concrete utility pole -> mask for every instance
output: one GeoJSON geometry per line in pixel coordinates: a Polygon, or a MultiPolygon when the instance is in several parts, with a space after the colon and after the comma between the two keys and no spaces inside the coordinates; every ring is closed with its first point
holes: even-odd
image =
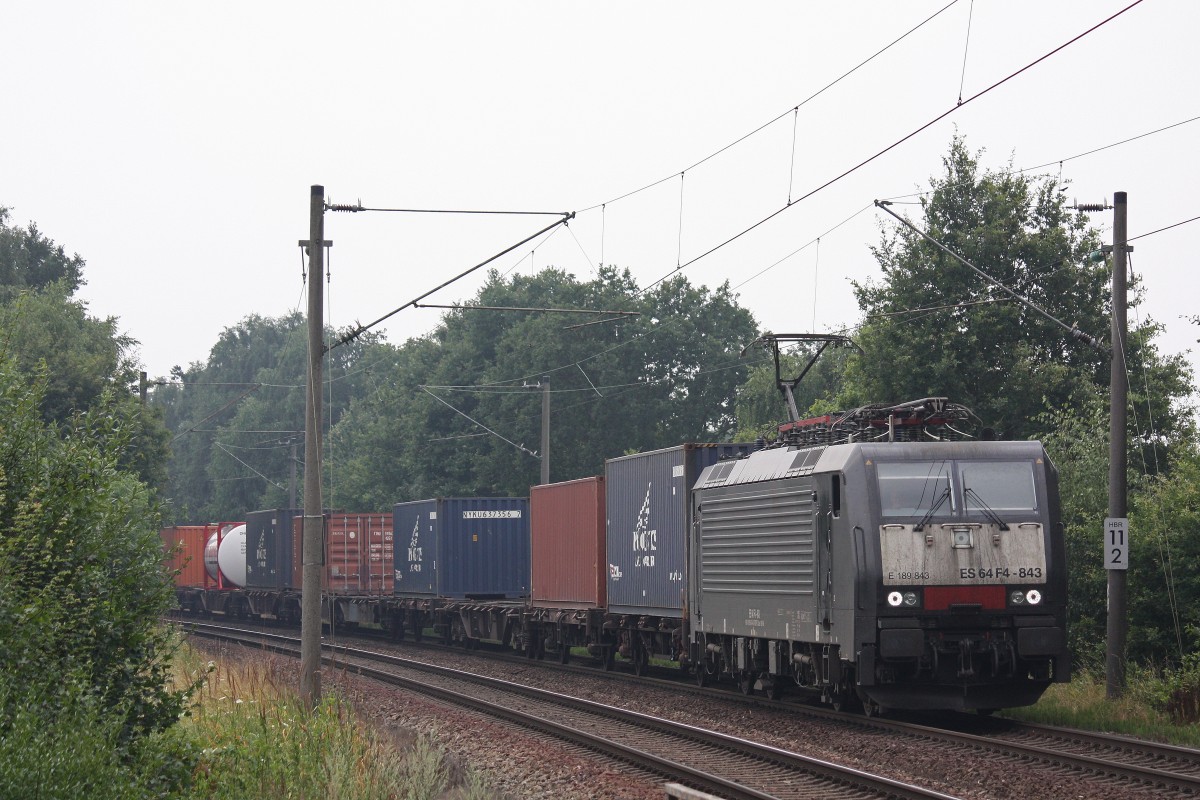
{"type": "Polygon", "coordinates": [[[1129,550],[1127,535],[1127,457],[1126,436],[1127,404],[1127,373],[1125,357],[1127,334],[1127,194],[1117,191],[1114,195],[1111,354],[1110,389],[1110,433],[1109,518],[1106,522],[1105,536],[1108,597],[1106,666],[1106,695],[1109,700],[1120,698],[1126,686],[1125,656],[1127,636],[1127,570],[1129,550]],[[1120,541],[1109,538],[1119,533],[1120,541]]]}
{"type": "Polygon", "coordinates": [[[548,375],[543,375],[540,384],[542,391],[541,444],[541,455],[540,482],[543,485],[550,483],[550,379],[548,375]]]}
{"type": "Polygon", "coordinates": [[[308,374],[306,400],[305,461],[303,498],[302,569],[303,590],[302,607],[300,698],[305,707],[311,710],[321,699],[320,668],[322,622],[321,616],[322,585],[324,554],[324,527],[321,479],[321,389],[323,381],[322,368],[324,352],[323,329],[323,252],[325,243],[323,230],[324,196],[323,186],[312,185],[310,200],[310,236],[308,242],[308,374]]]}

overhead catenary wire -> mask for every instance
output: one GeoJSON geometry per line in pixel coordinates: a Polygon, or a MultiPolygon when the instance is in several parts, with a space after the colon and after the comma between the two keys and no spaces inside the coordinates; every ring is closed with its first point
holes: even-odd
{"type": "Polygon", "coordinates": [[[1200,116],[1196,116],[1140,134],[1065,158],[1026,168],[1020,171],[1031,171],[1063,163],[1100,152],[1178,127],[1200,120],[1200,116]]]}
{"type": "Polygon", "coordinates": [[[787,199],[789,204],[791,204],[794,181],[795,157],[798,123],[798,115],[799,107],[797,106],[793,111],[793,132],[792,139],[791,156],[789,168],[789,175],[787,199]]]}
{"type": "Polygon", "coordinates": [[[888,201],[877,200],[874,204],[943,252],[963,264],[982,277],[989,283],[1065,330],[1074,338],[1081,341],[1100,352],[1106,353],[1107,351],[1096,338],[1079,329],[1077,325],[1068,325],[1055,317],[1031,300],[1016,292],[931,236],[918,228],[905,218],[890,209],[888,201]]]}
{"type": "Polygon", "coordinates": [[[378,212],[451,215],[496,215],[519,216],[564,216],[571,212],[553,211],[501,210],[441,209],[365,207],[360,205],[351,206],[326,203],[326,210],[347,212],[378,212]]]}
{"type": "Polygon", "coordinates": [[[511,246],[433,288],[376,320],[365,325],[359,325],[327,347],[328,351],[342,345],[347,344],[360,336],[365,332],[375,327],[404,309],[414,305],[425,298],[450,285],[543,234],[569,222],[576,215],[572,212],[563,216],[563,218],[549,225],[511,246]]]}
{"type": "Polygon", "coordinates": [[[955,105],[879,151],[756,222],[685,263],[678,266],[641,290],[646,291],[663,282],[676,272],[697,262],[737,240],[786,211],[794,205],[820,192],[869,164],[953,113],[964,106],[996,89],[1112,21],[1144,1],[1135,0],[1131,4],[1113,14],[1010,74],[955,105]]]}
{"type": "MultiPolygon", "coordinates": [[[[602,266],[604,259],[604,257],[603,252],[604,254],[603,245],[603,238],[602,241],[602,248],[601,253],[602,253],[600,262],[602,266]]],[[[573,362],[573,363],[569,365],[565,365],[564,368],[567,368],[572,366],[576,366],[580,363],[582,362],[573,362]]],[[[702,163],[704,163],[702,162],[708,159],[705,159],[703,160],[699,162],[698,161],[696,165],[693,166],[696,166],[702,163]]],[[[604,206],[601,206],[602,210],[602,215],[603,217],[604,206]]],[[[677,262],[680,261],[681,261],[681,257],[679,258],[677,258],[677,262]]],[[[713,155],[715,156],[716,155],[720,152],[722,151],[718,151],[718,153],[714,153],[713,155]]],[[[680,264],[680,268],[681,268],[686,265],[680,264]]],[[[789,201],[790,199],[790,190],[789,192],[789,201]]],[[[794,112],[795,109],[792,109],[790,110],[794,112]]],[[[819,240],[819,238],[818,236],[818,240],[814,240],[814,242],[819,240]]],[[[681,173],[677,173],[681,175],[683,174],[681,173]]],[[[650,288],[652,287],[648,287],[646,288],[650,288]]],[[[736,144],[736,143],[737,142],[733,143],[736,144]]],[[[948,5],[947,8],[949,7],[948,5]]],[[[848,72],[847,74],[849,74],[848,72]]],[[[977,94],[976,96],[978,96],[977,94]]],[[[673,174],[675,174],[674,172],[673,174]]],[[[861,213],[860,211],[859,213],[861,213]]],[[[690,261],[689,263],[691,263],[690,261]]],[[[760,272],[759,274],[761,274],[760,272]]],[[[1136,3],[1135,4],[1136,6],[1136,3]]],[[[690,170],[690,167],[689,168],[690,170]]]]}
{"type": "MultiPolygon", "coordinates": [[[[1165,534],[1159,536],[1157,543],[1167,591],[1168,602],[1177,642],[1177,647],[1180,658],[1184,655],[1182,629],[1172,553],[1169,540],[1165,534]]],[[[1143,433],[1135,404],[1130,404],[1133,414],[1135,427],[1139,439],[1149,442],[1154,460],[1154,475],[1162,474],[1158,458],[1157,434],[1154,420],[1149,373],[1145,357],[1141,361],[1144,394],[1146,401],[1148,431],[1143,433]]],[[[1154,515],[1158,518],[1161,532],[1163,522],[1161,505],[1155,502],[1152,506],[1154,515]]],[[[1139,448],[1142,461],[1143,473],[1149,475],[1150,471],[1144,448],[1139,448]]],[[[1125,376],[1127,385],[1131,383],[1127,353],[1122,362],[1125,366],[1125,376]]],[[[1130,272],[1133,272],[1132,253],[1127,253],[1130,272]]],[[[1133,307],[1137,315],[1137,305],[1133,307]]]]}
{"type": "Polygon", "coordinates": [[[234,454],[226,447],[219,442],[214,442],[214,445],[228,456],[252,472],[258,477],[280,490],[284,490],[286,488],[271,479],[251,465],[234,454]]]}
{"type": "Polygon", "coordinates": [[[463,311],[470,310],[535,312],[630,316],[640,316],[641,312],[623,311],[541,307],[519,307],[497,306],[467,305],[446,305],[413,303],[414,308],[427,308],[446,309],[463,311]]]}
{"type": "Polygon", "coordinates": [[[813,315],[812,330],[816,331],[816,321],[819,295],[818,288],[819,263],[820,243],[820,237],[816,238],[814,265],[813,290],[813,315]]]}
{"type": "Polygon", "coordinates": [[[899,43],[956,4],[958,0],[950,2],[880,49],[794,106],[680,171],[674,172],[637,189],[629,191],[610,200],[581,209],[579,213],[595,210],[648,190],[672,179],[682,172],[691,171],[769,127],[813,100],[857,71],[899,43]]]}
{"type": "Polygon", "coordinates": [[[218,409],[197,422],[192,426],[178,434],[172,439],[172,443],[183,436],[195,431],[198,426],[217,416],[235,405],[243,399],[261,388],[261,385],[257,384],[229,401],[218,409]]]}
{"type": "Polygon", "coordinates": [[[418,387],[427,394],[453,411],[484,430],[509,444],[522,452],[535,458],[539,458],[538,453],[529,450],[522,445],[515,442],[505,437],[439,397],[431,391],[426,386],[422,385],[418,387]]]}
{"type": "Polygon", "coordinates": [[[1196,216],[1155,230],[1132,237],[1127,238],[1125,242],[1130,242],[1139,239],[1145,238],[1190,223],[1200,220],[1200,216],[1196,216]]]}
{"type": "Polygon", "coordinates": [[[681,172],[679,176],[680,180],[679,213],[677,243],[677,269],[680,263],[681,257],[683,222],[684,190],[684,181],[685,173],[681,172]]]}
{"type": "MultiPolygon", "coordinates": [[[[1058,165],[1123,145],[1185,125],[1200,120],[1200,116],[1195,116],[1187,119],[1095,148],[1078,154],[1033,166],[1019,168],[1014,171],[1020,173],[1032,172],[1049,166],[1058,165]]],[[[902,202],[904,198],[927,196],[933,190],[926,190],[919,192],[893,195],[883,198],[895,204],[911,204],[902,202]]],[[[961,184],[947,185],[943,188],[956,188],[961,184]]]]}
{"type": "Polygon", "coordinates": [[[960,80],[960,88],[958,96],[958,103],[962,105],[962,95],[965,84],[965,74],[969,49],[969,44],[972,20],[973,20],[973,12],[974,0],[971,0],[969,8],[968,21],[964,47],[964,51],[961,75],[960,80]]]}
{"type": "MultiPolygon", "coordinates": [[[[1160,133],[1200,120],[1200,116],[1193,116],[1193,118],[1176,122],[1173,124],[1156,128],[1152,131],[1148,131],[1113,143],[1108,144],[1071,156],[1054,161],[1045,163],[1035,167],[1024,167],[1020,168],[1015,172],[1024,173],[1061,163],[1092,155],[1125,144],[1160,133]]],[[[791,252],[785,255],[739,283],[733,285],[732,289],[738,289],[751,282],[793,257],[807,248],[816,245],[817,241],[827,236],[847,224],[867,210],[875,204],[869,203],[852,213],[840,222],[825,230],[819,235],[805,243],[791,252]]],[[[606,224],[607,212],[606,205],[602,204],[600,207],[600,228],[601,232],[600,237],[600,255],[599,266],[604,266],[605,255],[606,229],[606,224]]],[[[900,198],[915,197],[921,197],[930,193],[927,191],[909,194],[898,194],[885,198],[893,204],[903,204],[900,198]]],[[[1148,236],[1170,229],[1189,222],[1195,222],[1199,217],[1194,217],[1191,219],[1186,219],[1182,222],[1171,225],[1167,228],[1161,228],[1135,237],[1127,241],[1132,241],[1141,237],[1148,236]]],[[[600,323],[584,323],[584,325],[574,325],[567,327],[563,330],[570,330],[589,325],[599,324],[607,320],[600,320],[600,323]]],[[[537,375],[523,375],[523,377],[514,380],[524,380],[537,375]]],[[[510,267],[509,272],[522,262],[518,261],[514,266],[510,267]]],[[[854,325],[843,328],[844,331],[853,329],[854,325]]],[[[558,368],[569,368],[575,365],[566,365],[558,368]]],[[[557,234],[559,230],[555,229],[551,235],[557,234]]],[[[529,257],[528,253],[522,260],[529,257]]],[[[570,232],[574,236],[574,229],[570,232]]]]}

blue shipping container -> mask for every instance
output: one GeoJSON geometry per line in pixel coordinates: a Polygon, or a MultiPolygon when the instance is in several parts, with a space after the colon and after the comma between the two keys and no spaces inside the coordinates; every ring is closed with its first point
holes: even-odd
{"type": "Polygon", "coordinates": [[[687,545],[691,517],[690,490],[703,470],[719,460],[738,457],[757,449],[754,444],[691,444],[607,460],[605,466],[607,524],[608,608],[612,613],[681,617],[686,595],[687,545]]]}
{"type": "Polygon", "coordinates": [[[393,529],[395,552],[395,592],[396,596],[491,599],[528,597],[530,582],[530,531],[528,498],[441,498],[396,504],[393,511],[393,529]]]}
{"type": "Polygon", "coordinates": [[[299,560],[294,550],[293,520],[303,512],[293,509],[271,509],[246,513],[247,534],[246,555],[246,588],[280,589],[298,587],[300,576],[294,575],[295,563],[299,560]]]}

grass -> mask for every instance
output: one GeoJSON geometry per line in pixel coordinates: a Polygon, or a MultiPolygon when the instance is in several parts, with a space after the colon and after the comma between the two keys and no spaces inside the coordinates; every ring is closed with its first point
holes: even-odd
{"type": "Polygon", "coordinates": [[[202,749],[189,797],[214,800],[268,797],[278,800],[367,800],[400,798],[418,800],[444,797],[449,788],[462,800],[475,800],[494,796],[476,774],[469,772],[454,788],[441,751],[429,736],[416,736],[403,754],[354,715],[348,703],[328,695],[312,713],[305,713],[294,690],[283,685],[273,663],[252,662],[240,664],[204,662],[194,650],[186,650],[178,661],[180,683],[208,672],[204,686],[196,693],[192,710],[180,723],[181,732],[202,749]]]}
{"type": "Polygon", "coordinates": [[[1130,665],[1127,677],[1127,690],[1121,698],[1110,702],[1107,698],[1104,672],[1091,668],[1078,670],[1070,683],[1052,685],[1038,703],[1030,707],[1006,710],[1003,715],[1016,719],[1043,724],[1120,734],[1200,749],[1200,727],[1195,711],[1200,692],[1200,673],[1195,660],[1177,670],[1170,671],[1130,665]]]}

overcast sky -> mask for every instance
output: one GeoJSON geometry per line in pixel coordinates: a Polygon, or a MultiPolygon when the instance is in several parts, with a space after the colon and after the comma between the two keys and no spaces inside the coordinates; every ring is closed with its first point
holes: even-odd
{"type": "MultiPolygon", "coordinates": [[[[587,280],[603,259],[649,285],[683,263],[691,281],[713,287],[728,279],[762,326],[780,332],[837,331],[859,319],[849,282],[880,275],[869,249],[890,219],[870,206],[874,199],[910,195],[927,187],[957,130],[988,167],[1035,167],[1070,180],[1069,197],[1093,204],[1127,191],[1131,238],[1200,215],[1200,120],[1177,125],[1200,115],[1200,5],[1188,0],[1146,0],[985,95],[974,96],[1125,8],[1132,0],[987,0],[815,3],[562,3],[59,2],[7,0],[0,29],[0,72],[5,78],[0,146],[0,205],[87,261],[82,295],[94,315],[119,317],[121,330],[139,341],[142,364],[152,377],[205,358],[222,330],[253,314],[276,316],[305,308],[298,240],[308,238],[310,185],[322,184],[330,201],[376,207],[580,212],[570,226],[495,262],[501,272],[557,266],[587,280]],[[946,117],[826,189],[816,189],[950,110],[946,117]],[[775,217],[710,255],[694,259],[774,213],[775,217]],[[1076,159],[1080,154],[1172,125],[1168,130],[1076,159]],[[778,117],[775,122],[708,161],[707,157],[778,117]],[[810,97],[874,55],[867,63],[809,101],[810,97]]],[[[553,217],[329,213],[325,237],[333,240],[327,318],[336,327],[371,321],[554,221],[553,217]]],[[[1195,222],[1137,240],[1131,262],[1148,295],[1130,322],[1152,316],[1167,327],[1161,343],[1169,353],[1195,348],[1200,328],[1183,317],[1199,312],[1195,222]]],[[[396,343],[432,330],[442,312],[408,309],[384,326],[396,343]]],[[[482,270],[425,301],[445,304],[470,299],[485,277],[482,270]]],[[[1111,211],[1092,216],[1111,243],[1111,211]]],[[[527,364],[511,364],[513,378],[530,372],[527,364]]],[[[896,206],[916,218],[919,206],[896,206]]]]}

